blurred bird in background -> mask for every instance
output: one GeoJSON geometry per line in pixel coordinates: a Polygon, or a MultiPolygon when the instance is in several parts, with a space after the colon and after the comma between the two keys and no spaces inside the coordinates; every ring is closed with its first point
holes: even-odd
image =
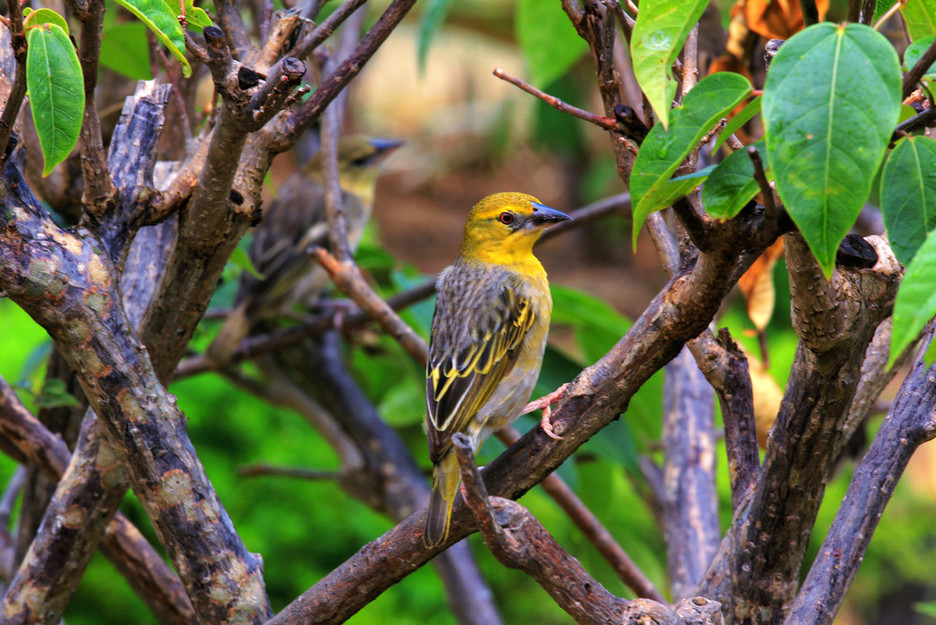
{"type": "MultiPolygon", "coordinates": [[[[216,367],[226,363],[241,342],[258,323],[270,320],[288,311],[297,303],[310,303],[321,294],[328,283],[328,275],[308,253],[311,248],[317,246],[330,249],[324,197],[320,151],[306,163],[302,172],[293,175],[281,186],[279,197],[270,204],[254,234],[248,253],[253,266],[263,275],[261,279],[246,271],[242,274],[232,310],[205,354],[216,367]]],[[[360,135],[348,135],[340,139],[338,146],[338,164],[348,238],[352,251],[357,247],[371,214],[376,184],[382,161],[403,142],[370,138],[360,135]]]]}
{"type": "Polygon", "coordinates": [[[567,214],[541,204],[535,197],[519,193],[500,193],[484,198],[470,211],[458,259],[441,273],[437,281],[438,296],[432,323],[427,372],[427,430],[430,458],[434,466],[432,491],[424,534],[426,546],[441,544],[448,535],[452,506],[461,477],[451,437],[460,431],[468,435],[475,451],[490,434],[508,425],[520,415],[535,386],[543,359],[552,307],[552,302],[545,269],[531,251],[546,225],[571,219],[567,214]]]}

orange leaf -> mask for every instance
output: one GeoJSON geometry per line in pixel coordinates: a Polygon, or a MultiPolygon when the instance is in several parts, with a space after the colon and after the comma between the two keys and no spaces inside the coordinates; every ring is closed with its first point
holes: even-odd
{"type": "MultiPolygon", "coordinates": [[[[733,16],[739,13],[743,16],[750,29],[767,38],[787,39],[805,27],[799,0],[739,0],[732,9],[733,16]]],[[[824,18],[829,6],[829,0],[817,0],[816,4],[820,19],[824,18]]]]}
{"type": "Polygon", "coordinates": [[[775,297],[772,270],[783,249],[782,239],[778,239],[774,244],[767,248],[764,252],[738,280],[738,285],[747,303],[747,314],[757,329],[762,332],[768,324],[773,313],[775,301],[775,297]]]}

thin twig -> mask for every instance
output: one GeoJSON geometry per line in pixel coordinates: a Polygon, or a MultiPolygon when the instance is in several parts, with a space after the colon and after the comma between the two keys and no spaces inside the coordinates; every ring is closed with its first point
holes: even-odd
{"type": "Polygon", "coordinates": [[[346,0],[325,20],[311,32],[303,36],[293,49],[292,54],[298,58],[303,59],[307,56],[333,34],[335,30],[359,8],[365,4],[367,0],[346,0]]]}
{"type": "Polygon", "coordinates": [[[568,104],[557,98],[537,89],[525,82],[508,74],[498,67],[492,71],[495,76],[512,84],[543,101],[558,110],[598,126],[605,130],[612,131],[618,130],[617,122],[612,118],[598,115],[568,104]]]}
{"type": "Polygon", "coordinates": [[[100,119],[97,111],[95,96],[98,74],[104,6],[104,0],[92,0],[88,5],[88,11],[80,18],[82,24],[80,37],[79,58],[83,75],[85,98],[84,116],[80,133],[81,145],[81,163],[84,182],[83,202],[86,211],[100,220],[106,212],[117,208],[114,201],[117,191],[110,174],[107,162],[107,153],[104,147],[100,119]]]}
{"type": "Polygon", "coordinates": [[[928,109],[902,122],[895,127],[895,132],[892,140],[895,140],[904,134],[921,127],[929,126],[931,122],[936,121],[936,106],[931,106],[928,109]]]}
{"type": "Polygon", "coordinates": [[[935,39],[906,75],[903,82],[903,89],[902,94],[903,98],[907,98],[912,93],[923,76],[934,62],[936,62],[936,41],[935,39]]]}
{"type": "Polygon", "coordinates": [[[772,189],[767,178],[762,160],[756,147],[749,145],[746,149],[748,155],[754,167],[754,177],[758,184],[764,200],[765,212],[772,220],[776,215],[777,208],[772,189]]]}
{"type": "Polygon", "coordinates": [[[278,148],[287,149],[295,143],[303,132],[317,120],[328,105],[363,68],[369,60],[414,5],[417,0],[394,0],[364,37],[353,54],[342,62],[328,77],[323,80],[319,87],[306,103],[291,116],[283,129],[282,141],[277,141],[278,148]]]}
{"type": "Polygon", "coordinates": [[[878,20],[874,25],[874,30],[879,30],[883,24],[893,16],[906,2],[906,0],[898,0],[895,4],[888,9],[878,20]]]}
{"type": "Polygon", "coordinates": [[[242,477],[253,477],[269,475],[291,477],[308,480],[321,481],[334,481],[340,478],[340,473],[336,471],[307,469],[294,467],[288,467],[265,464],[257,464],[242,467],[237,470],[237,474],[242,477]]]}
{"type": "Polygon", "coordinates": [[[414,332],[367,283],[357,266],[351,261],[340,262],[326,250],[317,248],[311,252],[315,258],[329,274],[338,288],[379,323],[384,330],[399,342],[402,347],[418,362],[425,365],[427,357],[428,347],[424,339],[414,332]]]}

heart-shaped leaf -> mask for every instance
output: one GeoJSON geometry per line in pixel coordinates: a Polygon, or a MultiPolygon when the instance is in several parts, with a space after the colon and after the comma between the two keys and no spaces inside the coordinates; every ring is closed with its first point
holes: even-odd
{"type": "Polygon", "coordinates": [[[881,34],[862,24],[835,25],[821,22],[801,31],[782,46],[771,64],[764,89],[762,111],[765,123],[767,150],[780,197],[827,276],[831,274],[838,245],[854,222],[868,197],[872,183],[891,137],[899,112],[901,100],[901,76],[897,56],[892,46],[881,34]]]}

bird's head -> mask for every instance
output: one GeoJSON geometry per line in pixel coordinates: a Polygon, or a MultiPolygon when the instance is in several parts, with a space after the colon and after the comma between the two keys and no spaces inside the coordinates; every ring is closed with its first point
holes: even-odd
{"type": "MultiPolygon", "coordinates": [[[[381,165],[388,155],[403,144],[403,141],[373,138],[358,134],[344,135],[338,142],[338,166],[340,177],[340,185],[343,190],[364,198],[372,197],[381,165]]],[[[308,171],[314,176],[321,176],[322,155],[319,151],[307,164],[308,171]]]]}
{"type": "Polygon", "coordinates": [[[497,264],[507,265],[532,260],[532,246],[540,237],[545,227],[551,224],[572,219],[569,215],[544,205],[530,195],[509,192],[495,194],[484,198],[475,205],[468,217],[461,249],[461,257],[497,264]]]}

